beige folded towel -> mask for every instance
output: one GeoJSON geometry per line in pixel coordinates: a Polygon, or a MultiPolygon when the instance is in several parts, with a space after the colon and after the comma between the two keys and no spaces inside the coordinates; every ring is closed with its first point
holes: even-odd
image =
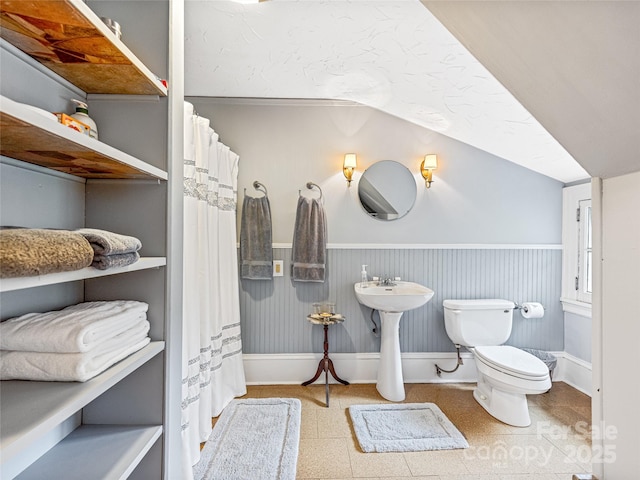
{"type": "Polygon", "coordinates": [[[94,253],[88,241],[80,234],[64,230],[32,229],[0,229],[0,278],[6,278],[35,276],[77,270],[90,266],[92,262],[94,253]]]}

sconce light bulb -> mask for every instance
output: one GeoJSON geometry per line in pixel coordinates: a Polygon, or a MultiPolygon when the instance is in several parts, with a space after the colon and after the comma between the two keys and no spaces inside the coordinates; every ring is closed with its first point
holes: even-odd
{"type": "Polygon", "coordinates": [[[430,188],[432,181],[432,174],[434,169],[437,168],[437,156],[434,154],[430,154],[425,156],[425,157],[421,164],[420,169],[421,174],[425,180],[425,184],[426,188],[430,188]]]}
{"type": "Polygon", "coordinates": [[[354,168],[350,167],[343,167],[343,173],[346,179],[349,187],[352,180],[353,172],[354,168]]]}
{"type": "Polygon", "coordinates": [[[349,154],[345,154],[343,164],[343,173],[347,181],[349,188],[352,179],[353,173],[357,165],[357,158],[356,154],[352,153],[347,153],[349,154]]]}

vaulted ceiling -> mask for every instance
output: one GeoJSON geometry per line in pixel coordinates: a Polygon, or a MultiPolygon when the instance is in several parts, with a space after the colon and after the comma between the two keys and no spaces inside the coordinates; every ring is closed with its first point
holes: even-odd
{"type": "MultiPolygon", "coordinates": [[[[616,129],[615,121],[636,122],[639,108],[631,112],[638,91],[610,106],[605,99],[616,97],[619,85],[629,95],[626,77],[634,74],[633,66],[591,79],[595,72],[621,66],[618,61],[592,65],[611,48],[593,51],[601,34],[630,36],[631,45],[638,33],[609,31],[619,17],[615,16],[598,30],[583,26],[581,14],[574,23],[569,11],[541,25],[542,13],[527,21],[529,13],[522,17],[515,8],[499,8],[502,4],[513,3],[531,9],[530,4],[548,5],[557,2],[424,2],[427,8],[417,0],[299,0],[273,0],[248,6],[224,0],[193,0],[186,2],[185,94],[195,96],[289,99],[341,99],[368,105],[451,137],[565,183],[602,173],[594,159],[617,139],[627,139],[628,126],[616,129]],[[614,112],[624,115],[607,118],[606,138],[592,135],[604,115],[614,112]],[[604,98],[590,101],[589,94],[598,94],[604,98]],[[565,43],[554,47],[554,35],[565,43]],[[566,99],[572,85],[578,90],[566,99]],[[610,77],[622,80],[612,86],[610,77]],[[598,38],[589,38],[594,30],[598,38]]],[[[631,162],[634,149],[639,162],[637,142],[630,138],[625,151],[609,150],[631,162]]],[[[617,173],[629,168],[628,164],[614,168],[617,173]]],[[[633,46],[622,52],[633,53],[633,46]]]]}
{"type": "Polygon", "coordinates": [[[640,170],[640,2],[636,0],[626,1],[458,1],[452,2],[423,0],[424,4],[517,99],[572,155],[593,176],[607,178],[640,170]]]}

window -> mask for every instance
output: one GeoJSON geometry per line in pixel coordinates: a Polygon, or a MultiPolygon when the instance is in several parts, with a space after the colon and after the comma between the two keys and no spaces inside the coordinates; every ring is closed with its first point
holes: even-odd
{"type": "Polygon", "coordinates": [[[591,200],[580,200],[577,216],[579,235],[578,255],[577,274],[575,286],[577,292],[577,300],[589,303],[591,303],[592,285],[592,256],[591,211],[591,200]]]}
{"type": "Polygon", "coordinates": [[[591,317],[592,277],[592,247],[591,204],[591,187],[588,183],[564,188],[563,191],[563,219],[562,238],[563,244],[562,301],[564,310],[584,316],[591,317]]]}

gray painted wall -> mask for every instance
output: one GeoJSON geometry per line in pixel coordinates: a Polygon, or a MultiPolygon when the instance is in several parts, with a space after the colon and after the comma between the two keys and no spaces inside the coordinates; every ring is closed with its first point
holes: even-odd
{"type": "Polygon", "coordinates": [[[0,226],[15,226],[31,228],[49,228],[76,229],[84,226],[85,208],[84,204],[85,190],[85,180],[81,178],[56,172],[14,160],[1,157],[4,163],[0,163],[0,226]]]}
{"type": "Polygon", "coordinates": [[[461,244],[505,244],[524,245],[561,243],[561,183],[444,136],[367,107],[334,102],[234,100],[191,98],[199,114],[210,119],[221,140],[240,155],[239,205],[245,193],[257,196],[250,184],[256,179],[267,186],[271,203],[274,243],[291,243],[298,189],[304,189],[307,181],[318,183],[323,189],[328,222],[330,250],[325,284],[292,283],[289,274],[290,248],[275,248],[273,258],[285,260],[285,276],[269,281],[240,280],[244,352],[249,353],[295,353],[318,352],[322,349],[322,330],[305,321],[313,302],[328,300],[337,302],[337,310],[347,317],[346,323],[331,328],[331,352],[379,352],[379,339],[371,333],[370,310],[358,304],[353,293],[353,283],[359,281],[361,264],[368,264],[370,275],[393,275],[428,285],[437,293],[425,307],[405,313],[401,325],[401,349],[407,352],[451,351],[454,347],[444,331],[442,301],[447,298],[506,298],[517,302],[541,301],[548,311],[543,319],[526,321],[516,312],[510,344],[550,350],[563,350],[563,317],[560,303],[561,251],[557,249],[456,249],[461,244]],[[365,214],[357,199],[357,182],[367,165],[388,159],[399,161],[413,172],[418,189],[415,207],[405,218],[384,223],[365,214]],[[432,188],[427,190],[418,169],[426,153],[438,153],[440,162],[432,188]],[[342,174],[342,158],[346,152],[358,153],[358,170],[349,189],[342,174]],[[449,244],[441,248],[405,248],[412,244],[449,244]],[[367,244],[391,244],[399,248],[367,248],[367,244]]]}
{"type": "Polygon", "coordinates": [[[567,353],[587,362],[592,362],[592,319],[590,318],[568,312],[564,313],[564,336],[565,340],[564,349],[567,353]]]}
{"type": "Polygon", "coordinates": [[[441,244],[561,244],[561,183],[437,133],[368,107],[323,102],[293,101],[269,102],[190,98],[199,114],[210,119],[221,140],[240,155],[239,196],[241,201],[244,187],[249,194],[255,194],[251,185],[255,179],[267,186],[274,222],[273,243],[291,243],[298,191],[309,181],[319,184],[324,192],[330,243],[358,243],[397,244],[418,243],[441,244]],[[414,174],[418,190],[416,204],[406,217],[387,224],[365,215],[357,198],[358,179],[367,166],[382,160],[395,160],[407,166],[414,174]],[[438,153],[440,163],[431,189],[427,190],[419,173],[419,166],[426,153],[438,153]],[[348,152],[358,153],[358,167],[350,189],[342,172],[343,155],[348,152]]]}
{"type": "Polygon", "coordinates": [[[0,39],[0,62],[3,72],[0,84],[0,93],[4,96],[17,102],[25,103],[54,112],[63,112],[73,113],[71,98],[80,99],[86,98],[84,92],[52,72],[31,67],[37,61],[29,59],[15,47],[0,39]]]}

